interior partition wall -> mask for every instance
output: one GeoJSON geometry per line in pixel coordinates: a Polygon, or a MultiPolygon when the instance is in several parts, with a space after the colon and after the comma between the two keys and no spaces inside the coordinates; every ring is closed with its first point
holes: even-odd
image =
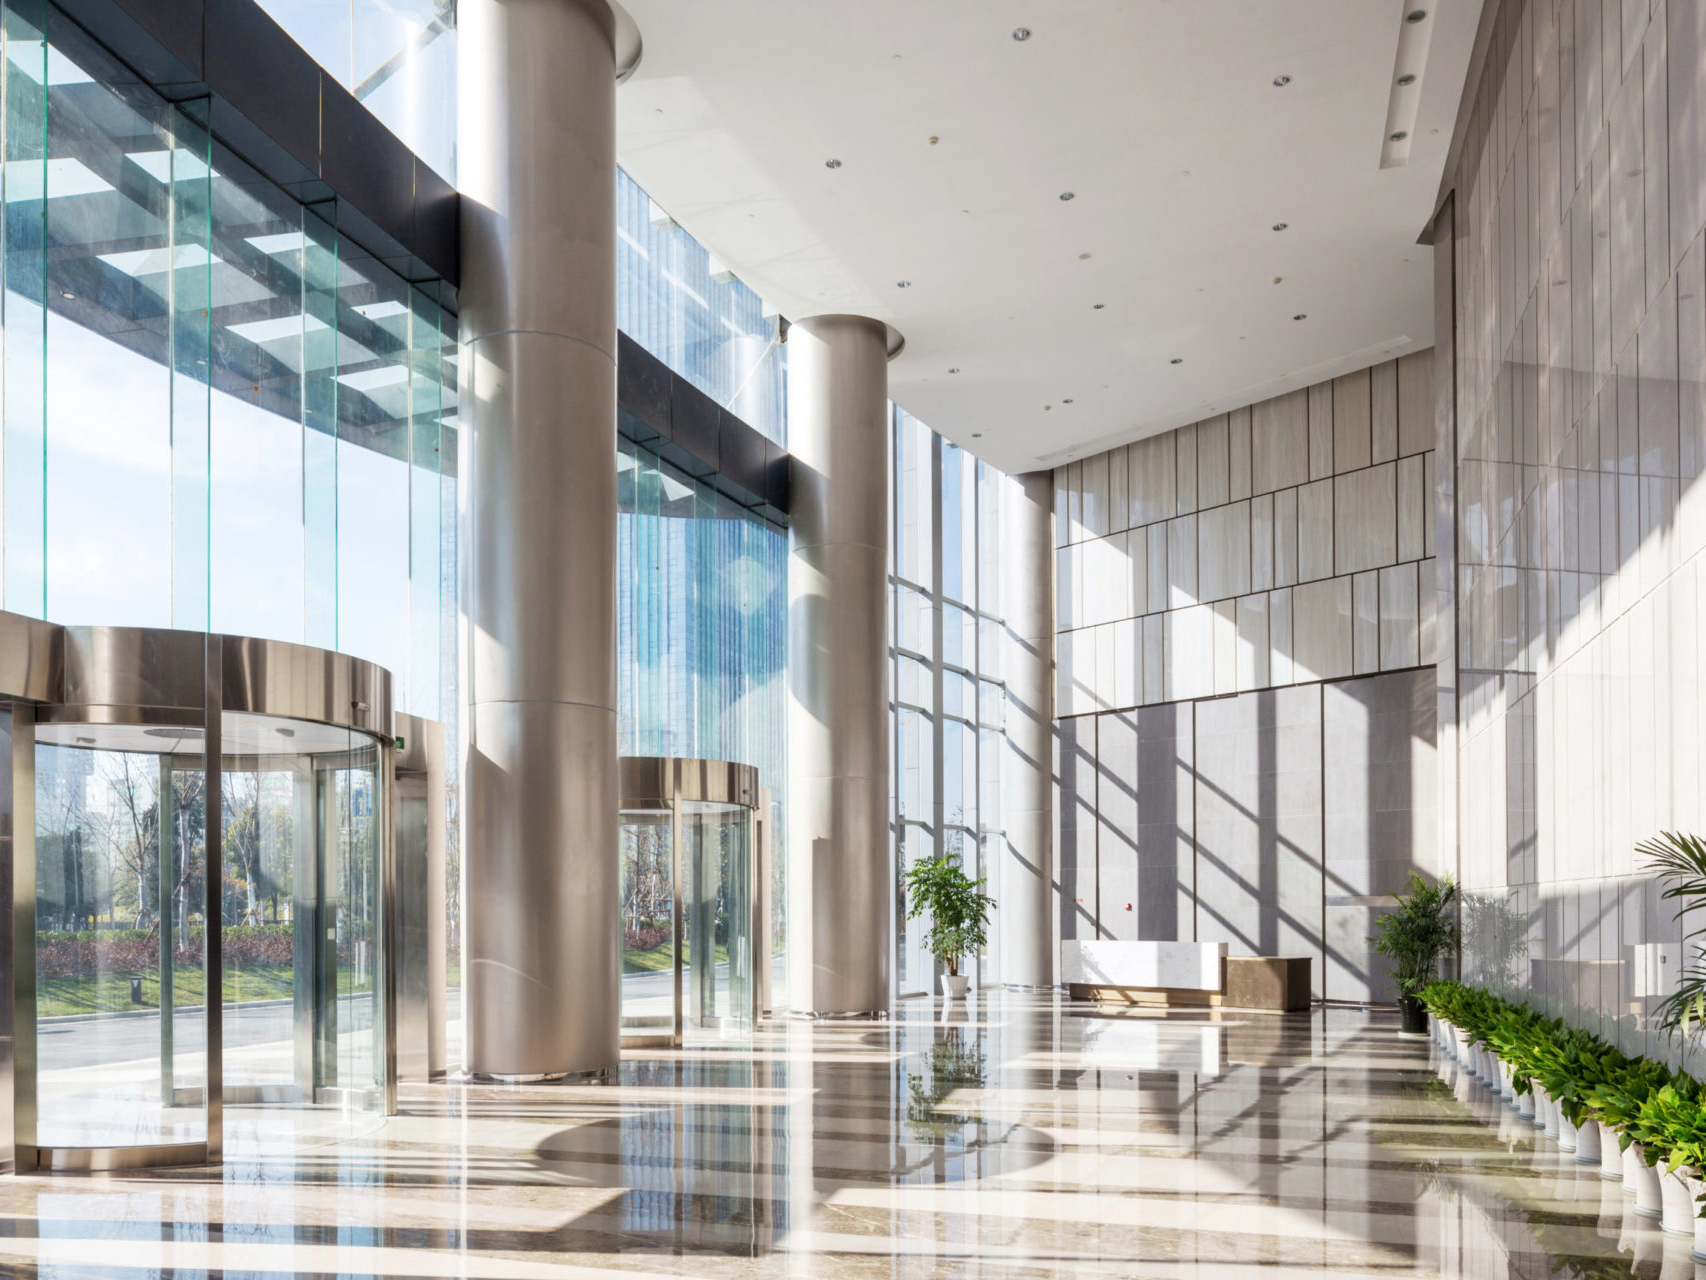
{"type": "Polygon", "coordinates": [[[1226,941],[1234,955],[1309,956],[1316,998],[1359,1003],[1393,998],[1389,970],[1368,939],[1415,871],[1434,877],[1452,871],[1448,845],[1438,838],[1435,559],[1429,496],[1435,484],[1433,356],[1424,349],[1055,468],[1057,929],[1059,939],[1226,941]]]}

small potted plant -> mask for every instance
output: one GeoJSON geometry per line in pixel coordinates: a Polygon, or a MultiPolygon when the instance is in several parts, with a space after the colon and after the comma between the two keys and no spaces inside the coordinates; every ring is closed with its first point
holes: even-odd
{"type": "Polygon", "coordinates": [[[1426,1009],[1417,996],[1435,977],[1439,958],[1457,947],[1458,931],[1454,912],[1456,887],[1448,876],[1435,883],[1412,871],[1408,894],[1398,894],[1396,908],[1379,916],[1371,940],[1375,951],[1392,960],[1401,1016],[1401,1031],[1407,1034],[1426,1034],[1426,1009]]]}
{"type": "Polygon", "coordinates": [[[985,946],[990,911],[995,905],[993,898],[981,891],[986,880],[969,878],[954,859],[946,855],[914,863],[905,876],[909,902],[908,920],[930,915],[930,927],[924,939],[926,949],[948,968],[942,979],[944,994],[951,999],[964,997],[970,978],[959,973],[959,961],[985,946]]]}

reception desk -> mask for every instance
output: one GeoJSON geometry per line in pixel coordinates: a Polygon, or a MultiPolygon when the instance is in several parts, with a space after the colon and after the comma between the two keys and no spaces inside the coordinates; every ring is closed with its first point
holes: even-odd
{"type": "Polygon", "coordinates": [[[1173,1007],[1211,1007],[1283,1012],[1309,1009],[1311,1001],[1311,963],[1308,957],[1229,957],[1226,943],[1142,941],[1062,941],[1061,946],[1061,975],[1073,998],[1173,1007]]]}

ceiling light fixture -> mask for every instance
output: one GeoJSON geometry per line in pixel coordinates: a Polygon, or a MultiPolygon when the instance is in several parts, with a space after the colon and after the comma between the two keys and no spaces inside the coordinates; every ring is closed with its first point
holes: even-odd
{"type": "Polygon", "coordinates": [[[1183,358],[1175,357],[1170,360],[1171,365],[1179,365],[1183,363],[1183,358]]]}
{"type": "Polygon", "coordinates": [[[1409,136],[1407,131],[1400,130],[1389,135],[1391,141],[1397,142],[1402,141],[1409,136]]]}
{"type": "Polygon", "coordinates": [[[1104,309],[1106,304],[1098,302],[1100,303],[1093,304],[1093,309],[1098,310],[1104,309]]]}
{"type": "Polygon", "coordinates": [[[1070,404],[1074,403],[1074,398],[1063,398],[1062,403],[1065,404],[1070,404]]]}
{"type": "Polygon", "coordinates": [[[1075,197],[1075,193],[1071,191],[1066,191],[1059,194],[1059,199],[1064,202],[1073,200],[1075,197]]]}
{"type": "Polygon", "coordinates": [[[961,371],[959,367],[951,367],[946,371],[950,374],[957,374],[961,371]]]}
{"type": "Polygon", "coordinates": [[[896,287],[903,289],[911,288],[911,280],[900,280],[896,282],[896,287]]]}
{"type": "Polygon", "coordinates": [[[62,298],[69,300],[75,300],[76,295],[72,291],[62,290],[61,293],[62,298]]]}
{"type": "Polygon", "coordinates": [[[1302,321],[1307,319],[1307,313],[1297,313],[1292,317],[1294,321],[1302,321]]]}
{"type": "Polygon", "coordinates": [[[1291,77],[1287,74],[1283,73],[1274,77],[1272,82],[1275,87],[1284,87],[1291,83],[1291,77]]]}
{"type": "Polygon", "coordinates": [[[1080,261],[1090,259],[1092,255],[1087,252],[1078,254],[1078,256],[1080,261]]]}
{"type": "Polygon", "coordinates": [[[1012,31],[1012,39],[1017,42],[1025,42],[1031,37],[1032,33],[1029,28],[1020,26],[1012,31]]]}
{"type": "Polygon", "coordinates": [[[836,158],[832,158],[825,161],[825,167],[832,170],[839,169],[842,165],[842,161],[836,158]]]}
{"type": "Polygon", "coordinates": [[[975,432],[970,434],[972,434],[972,438],[981,438],[983,434],[982,432],[975,432]]]}
{"type": "Polygon", "coordinates": [[[1406,15],[1406,22],[1413,24],[1423,21],[1427,16],[1427,12],[1421,9],[1417,9],[1410,12],[1406,15]]]}
{"type": "Polygon", "coordinates": [[[1288,228],[1288,224],[1284,222],[1280,222],[1273,224],[1272,229],[1275,232],[1282,232],[1288,228]]]}
{"type": "Polygon", "coordinates": [[[1414,74],[1406,73],[1397,78],[1396,83],[1398,86],[1405,87],[1414,84],[1417,78],[1414,74]]]}

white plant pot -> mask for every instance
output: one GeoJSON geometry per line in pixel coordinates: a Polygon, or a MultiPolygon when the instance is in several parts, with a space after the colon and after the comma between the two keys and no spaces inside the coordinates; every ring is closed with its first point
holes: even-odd
{"type": "Polygon", "coordinates": [[[943,996],[949,999],[962,999],[966,997],[969,985],[969,975],[953,975],[943,974],[941,978],[943,996]]]}
{"type": "Polygon", "coordinates": [[[1461,1064],[1467,1066],[1469,1062],[1469,1048],[1466,1034],[1454,1025],[1450,1029],[1452,1056],[1461,1064]]]}
{"type": "Polygon", "coordinates": [[[1601,1178],[1621,1181],[1622,1175],[1621,1157],[1617,1145],[1617,1136],[1614,1130],[1598,1120],[1589,1121],[1595,1136],[1590,1148],[1587,1136],[1587,1126],[1583,1127],[1577,1157],[1579,1162],[1598,1162],[1601,1178]]]}
{"type": "Polygon", "coordinates": [[[1632,1142],[1624,1153],[1624,1192],[1626,1196],[1634,1194],[1636,1212],[1642,1216],[1657,1217],[1662,1215],[1663,1205],[1658,1170],[1645,1161],[1640,1144],[1632,1142]]]}
{"type": "MultiPolygon", "coordinates": [[[[1580,1144],[1580,1130],[1563,1115],[1560,1105],[1554,1103],[1554,1111],[1558,1124],[1557,1137],[1560,1150],[1567,1152],[1579,1152],[1580,1144]]],[[[1590,1121],[1587,1127],[1591,1127],[1590,1121]]]]}
{"type": "Polygon", "coordinates": [[[1559,1136],[1561,1131],[1561,1116],[1558,1103],[1547,1094],[1544,1090],[1540,1090],[1545,1109],[1543,1128],[1546,1137],[1556,1140],[1559,1136]]]}
{"type": "Polygon", "coordinates": [[[1682,1173],[1659,1169],[1659,1175],[1662,1209],[1662,1228],[1665,1232],[1692,1237],[1695,1231],[1695,1208],[1694,1193],[1686,1177],[1682,1173]]]}
{"type": "MultiPolygon", "coordinates": [[[[1515,1096],[1515,1103],[1520,1117],[1527,1119],[1532,1122],[1536,1119],[1537,1111],[1537,1101],[1532,1086],[1528,1092],[1515,1096]]],[[[1544,1120],[1542,1119],[1539,1127],[1544,1127],[1544,1120]]]]}
{"type": "Polygon", "coordinates": [[[1706,1192],[1706,1183],[1699,1178],[1688,1173],[1683,1173],[1683,1180],[1688,1187],[1691,1200],[1690,1210],[1694,1240],[1692,1254],[1697,1261],[1706,1261],[1706,1218],[1697,1217],[1700,1208],[1699,1197],[1706,1192]]]}
{"type": "Polygon", "coordinates": [[[1495,1057],[1498,1067],[1499,1092],[1502,1099],[1514,1107],[1518,1105],[1514,1087],[1512,1070],[1510,1066],[1495,1057]]]}

